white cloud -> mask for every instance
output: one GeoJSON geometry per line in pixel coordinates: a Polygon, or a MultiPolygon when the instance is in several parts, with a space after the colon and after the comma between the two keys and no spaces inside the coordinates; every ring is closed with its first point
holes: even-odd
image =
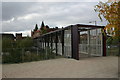
{"type": "Polygon", "coordinates": [[[14,21],[16,19],[14,18],[11,19],[6,21],[1,21],[4,23],[10,23],[14,21]]]}
{"type": "Polygon", "coordinates": [[[36,13],[31,13],[33,14],[29,14],[25,16],[19,17],[18,16],[17,20],[24,20],[22,19],[27,20],[34,18],[35,17],[39,17],[40,15],[36,13]]]}
{"type": "Polygon", "coordinates": [[[10,21],[11,21],[11,22],[15,20],[13,17],[10,21]]]}
{"type": "MultiPolygon", "coordinates": [[[[69,2],[57,3],[53,2],[49,3],[48,1],[48,3],[44,2],[46,3],[41,2],[37,3],[27,3],[27,5],[26,7],[26,3],[20,3],[20,5],[18,1],[18,3],[15,3],[11,4],[10,2],[11,5],[8,4],[5,6],[9,5],[5,11],[3,14],[10,11],[7,10],[11,9],[11,11],[14,10],[14,15],[11,12],[11,15],[5,15],[4,16],[12,16],[14,17],[9,20],[3,21],[3,32],[18,32],[23,31],[24,35],[27,34],[25,35],[29,34],[30,36],[30,30],[32,30],[35,26],[35,24],[38,24],[40,29],[41,21],[45,21],[45,24],[50,26],[51,27],[63,27],[68,26],[72,24],[76,24],[80,23],[89,24],[89,21],[97,20],[97,24],[104,25],[106,23],[102,23],[100,24],[99,19],[96,12],[94,12],[94,7],[97,3],[98,2],[93,3],[87,2],[77,2],[79,3],[73,2],[69,2]],[[15,6],[19,5],[19,9],[15,6]],[[10,7],[12,5],[12,8],[10,7]],[[15,14],[17,16],[14,16],[15,14]],[[17,13],[16,11],[17,9],[17,13]],[[33,6],[30,6],[31,5],[33,6]],[[26,32],[27,31],[29,32],[26,32]]],[[[7,17],[5,18],[9,19],[7,17]]]]}

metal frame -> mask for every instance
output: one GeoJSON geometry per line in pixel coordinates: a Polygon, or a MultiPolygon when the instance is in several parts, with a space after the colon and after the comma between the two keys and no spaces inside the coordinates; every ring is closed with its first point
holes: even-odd
{"type": "MultiPolygon", "coordinates": [[[[80,56],[79,58],[79,42],[80,38],[79,35],[79,31],[84,31],[97,28],[102,28],[103,30],[104,26],[100,26],[90,25],[77,24],[75,25],[71,25],[64,28],[53,31],[42,35],[39,37],[33,39],[35,40],[40,39],[41,43],[43,44],[41,45],[46,47],[47,46],[46,43],[47,44],[52,47],[51,48],[53,47],[53,38],[55,40],[56,54],[57,56],[58,54],[57,55],[58,51],[57,52],[58,45],[57,47],[58,39],[58,34],[61,35],[62,50],[62,55],[66,54],[64,52],[64,31],[69,29],[70,31],[71,29],[71,47],[72,51],[71,49],[72,52],[71,57],[72,55],[71,59],[72,58],[79,60],[80,56]],[[42,43],[43,42],[45,42],[45,45],[42,43]],[[48,44],[51,43],[51,45],[48,44]]],[[[103,39],[102,41],[103,45],[103,50],[102,48],[103,52],[103,56],[106,56],[106,38],[102,33],[103,39]]]]}

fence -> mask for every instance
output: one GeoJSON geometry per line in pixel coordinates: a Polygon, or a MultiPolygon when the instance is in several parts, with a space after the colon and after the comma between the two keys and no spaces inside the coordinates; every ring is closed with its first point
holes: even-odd
{"type": "Polygon", "coordinates": [[[107,51],[107,55],[110,56],[118,56],[119,54],[119,46],[117,45],[110,45],[112,46],[107,46],[107,50],[105,51],[107,51]]]}
{"type": "Polygon", "coordinates": [[[17,63],[26,62],[35,61],[44,60],[53,59],[61,57],[60,55],[56,55],[54,52],[54,49],[49,49],[51,48],[47,47],[45,49],[31,48],[10,48],[5,50],[7,51],[2,52],[2,63],[17,63]]]}

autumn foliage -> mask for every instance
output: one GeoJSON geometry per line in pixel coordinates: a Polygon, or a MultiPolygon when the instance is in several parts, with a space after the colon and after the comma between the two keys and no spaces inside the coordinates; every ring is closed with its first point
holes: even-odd
{"type": "Polygon", "coordinates": [[[95,11],[99,13],[98,15],[102,22],[103,18],[105,18],[106,19],[108,23],[104,29],[107,33],[108,34],[113,36],[114,37],[120,38],[120,1],[118,2],[108,2],[102,3],[104,2],[99,2],[99,4],[95,6],[95,11]]]}

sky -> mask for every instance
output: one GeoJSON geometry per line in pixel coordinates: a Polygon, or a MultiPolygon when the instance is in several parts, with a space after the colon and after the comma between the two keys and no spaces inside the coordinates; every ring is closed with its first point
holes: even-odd
{"type": "MultiPolygon", "coordinates": [[[[1,24],[0,22],[0,25],[2,25],[2,31],[0,32],[9,33],[23,33],[23,36],[31,35],[31,30],[33,30],[35,26],[35,24],[38,24],[39,29],[40,28],[41,22],[44,21],[45,25],[49,25],[51,28],[56,27],[60,27],[58,28],[65,27],[70,25],[79,24],[90,24],[94,25],[95,24],[94,21],[97,21],[97,25],[106,25],[107,22],[105,21],[101,22],[99,18],[98,17],[98,12],[97,14],[94,10],[94,6],[100,1],[91,0],[79,1],[74,0],[74,2],[71,0],[71,2],[67,0],[65,1],[61,0],[51,0],[53,1],[48,0],[45,2],[42,0],[36,0],[36,2],[32,0],[28,2],[29,1],[24,0],[24,1],[21,0],[21,2],[17,2],[17,0],[13,0],[9,1],[10,0],[5,0],[1,3],[0,10],[3,12],[1,13],[0,14],[1,16],[0,21],[3,23],[1,24]],[[91,21],[93,21],[93,23],[88,23],[91,21]]],[[[102,0],[105,1],[107,0],[102,0]]]]}

